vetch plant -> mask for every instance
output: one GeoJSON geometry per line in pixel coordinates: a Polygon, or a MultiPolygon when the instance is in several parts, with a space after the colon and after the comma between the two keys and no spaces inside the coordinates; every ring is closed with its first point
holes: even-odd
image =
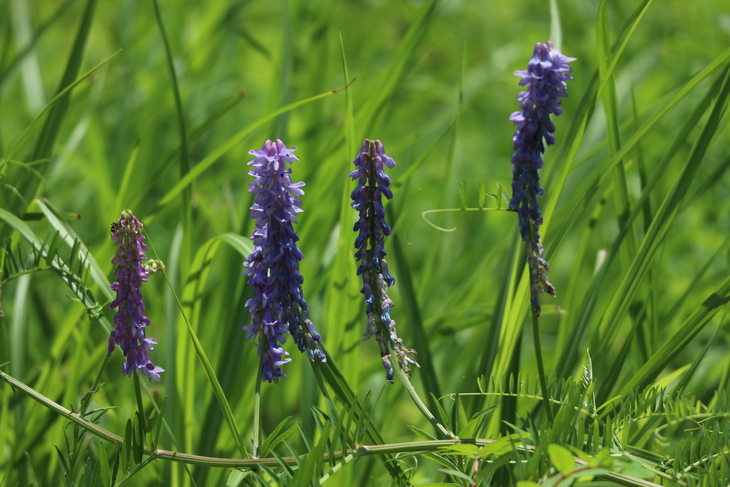
{"type": "MultiPolygon", "coordinates": [[[[0,79],[0,302],[0,476],[2,485],[282,485],[437,485],[689,487],[730,486],[730,361],[727,338],[730,280],[726,201],[730,51],[723,40],[719,0],[669,16],[651,12],[658,2],[603,1],[593,9],[534,8],[529,20],[508,8],[477,9],[473,2],[416,2],[362,2],[359,9],[321,9],[307,16],[309,2],[250,2],[245,13],[155,1],[136,15],[94,15],[95,0],[84,8],[64,9],[53,2],[13,2],[13,15],[0,16],[0,31],[7,33],[0,79]],[[146,274],[166,272],[150,241],[175,256],[161,308],[135,263],[109,264],[118,248],[100,245],[108,236],[98,208],[127,208],[171,220],[127,240],[146,274]],[[490,38],[507,47],[523,43],[523,65],[499,72],[512,49],[476,50],[464,46],[488,21],[490,38]],[[377,127],[379,136],[408,148],[396,183],[394,163],[374,138],[357,151],[352,134],[377,127]],[[297,134],[297,151],[266,136],[249,148],[261,150],[226,169],[242,142],[263,129],[297,134]],[[486,161],[502,160],[504,170],[515,166],[514,202],[498,183],[493,195],[486,161]],[[460,205],[443,189],[458,179],[487,178],[471,196],[462,181],[460,205]],[[523,33],[545,32],[560,24],[565,44],[536,43],[523,33]],[[145,358],[168,369],[150,382],[137,365],[139,345],[145,358]],[[106,354],[110,330],[131,344],[130,355],[106,354]],[[142,30],[147,41],[124,51],[121,72],[116,46],[142,30]],[[514,150],[503,156],[508,140],[485,141],[501,127],[515,134],[514,150]],[[293,341],[318,362],[297,371],[293,341]],[[555,51],[567,48],[591,53],[580,65],[555,51]],[[515,85],[505,91],[496,82],[481,90],[485,71],[515,85]],[[330,322],[327,350],[308,320],[320,326],[330,322]],[[122,387],[109,387],[123,366],[131,370],[122,387]],[[155,326],[134,325],[129,305],[155,326]],[[294,178],[292,170],[304,162],[312,176],[294,178]],[[194,33],[196,42],[181,42],[179,25],[194,33]],[[118,291],[128,299],[105,313],[118,291]],[[444,36],[445,15],[460,22],[444,36]],[[396,208],[406,225],[390,230],[396,208]],[[561,302],[543,295],[555,282],[561,302]],[[293,165],[305,145],[313,157],[293,165]],[[244,209],[247,235],[236,235],[244,209]],[[117,310],[128,317],[119,328],[113,319],[117,310]],[[399,384],[382,389],[387,373],[399,384]],[[242,306],[253,297],[254,317],[242,306]],[[119,264],[130,276],[111,275],[119,264]],[[134,303],[141,289],[145,309],[134,303]],[[118,277],[125,287],[109,291],[118,277]],[[549,345],[543,362],[540,341],[549,345]],[[355,182],[343,180],[355,168],[355,182]]],[[[116,220],[114,234],[126,232],[116,220]]]]}
{"type": "Polygon", "coordinates": [[[566,97],[567,81],[572,79],[569,63],[576,59],[565,56],[553,47],[552,42],[537,43],[533,55],[528,64],[528,69],[515,71],[515,75],[521,77],[519,86],[527,86],[527,90],[519,93],[520,110],[511,114],[510,119],[518,128],[513,137],[514,154],[512,158],[513,167],[512,198],[509,204],[510,208],[517,211],[521,238],[526,244],[531,283],[531,304],[533,313],[539,315],[541,311],[540,293],[545,292],[554,297],[557,293],[547,277],[548,264],[543,255],[543,248],[540,238],[539,228],[543,221],[537,197],[543,195],[543,189],[540,184],[538,170],[543,167],[542,155],[545,151],[545,144],[550,145],[555,144],[554,127],[549,115],[559,115],[563,112],[560,106],[561,98],[566,97]]]}
{"type": "Polygon", "coordinates": [[[124,375],[130,375],[134,369],[157,381],[161,380],[159,374],[165,370],[153,364],[149,359],[148,352],[154,350],[153,346],[157,341],[146,336],[146,327],[150,325],[150,321],[144,314],[145,307],[140,289],[143,282],[149,280],[142,262],[146,259],[144,251],[149,248],[143,243],[144,237],[139,229],[143,226],[130,209],[122,211],[120,219],[111,225],[111,237],[118,249],[112,263],[117,265],[114,273],[118,278],[109,288],[116,292],[116,297],[110,305],[110,309],[117,309],[114,319],[114,327],[109,338],[108,355],[113,352],[115,345],[120,345],[126,360],[122,368],[124,375]]]}
{"type": "Polygon", "coordinates": [[[242,328],[248,331],[247,339],[258,338],[257,348],[262,361],[262,378],[269,382],[278,382],[279,377],[286,377],[281,366],[291,361],[283,347],[287,333],[291,334],[300,351],[306,353],[312,361],[325,362],[326,357],[321,347],[321,338],[308,318],[308,306],[303,296],[302,288],[303,278],[299,270],[299,261],[304,257],[297,245],[299,238],[293,227],[302,203],[296,197],[303,195],[303,182],[293,183],[290,176],[292,171],[287,165],[299,160],[293,153],[295,147],[288,149],[280,139],[275,142],[267,140],[262,149],[249,151],[255,157],[249,164],[254,167],[249,174],[255,178],[250,184],[249,192],[255,194],[251,217],[256,220],[256,227],[251,236],[255,247],[245,263],[244,275],[249,276],[248,285],[253,287],[254,296],[246,302],[254,322],[242,328]]]}
{"type": "Polygon", "coordinates": [[[402,369],[410,376],[409,364],[419,365],[407,355],[415,353],[413,349],[406,348],[396,332],[396,324],[390,315],[393,304],[388,295],[388,287],[395,284],[395,279],[390,273],[385,258],[384,237],[391,234],[391,229],[385,220],[385,212],[382,202],[382,195],[391,200],[393,194],[389,187],[391,180],[384,172],[384,165],[390,168],[395,167],[395,161],[386,155],[381,140],[364,140],[361,151],[353,162],[357,168],[351,172],[350,177],[358,182],[356,189],[351,193],[352,207],[359,212],[359,218],[354,227],[354,231],[359,231],[355,244],[356,251],[355,256],[360,263],[356,273],[362,276],[363,284],[361,291],[365,298],[368,321],[363,340],[374,336],[379,346],[387,380],[392,382],[394,373],[389,357],[392,347],[402,369]]]}
{"type": "Polygon", "coordinates": [[[513,137],[514,153],[511,160],[513,164],[512,198],[509,204],[510,208],[517,211],[521,238],[526,243],[527,261],[530,272],[530,288],[534,347],[545,412],[550,423],[554,420],[550,402],[540,341],[538,319],[541,312],[541,293],[545,292],[555,297],[557,293],[547,277],[548,267],[540,237],[539,228],[543,221],[537,198],[544,193],[539,181],[538,170],[544,166],[542,155],[545,151],[545,144],[551,145],[555,143],[554,126],[549,116],[562,114],[561,98],[566,97],[567,81],[571,79],[569,62],[575,60],[562,54],[549,42],[537,43],[527,69],[515,71],[515,75],[521,77],[520,86],[527,86],[527,90],[519,93],[520,109],[509,117],[518,128],[513,137]]]}

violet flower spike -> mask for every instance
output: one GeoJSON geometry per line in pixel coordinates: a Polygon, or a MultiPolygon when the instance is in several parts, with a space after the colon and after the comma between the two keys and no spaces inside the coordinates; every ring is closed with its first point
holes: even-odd
{"type": "Polygon", "coordinates": [[[143,226],[129,209],[123,211],[119,220],[111,225],[111,237],[118,249],[112,263],[117,265],[114,273],[118,278],[109,288],[117,293],[110,305],[110,309],[118,308],[114,318],[114,327],[109,338],[108,353],[112,353],[116,344],[120,345],[126,360],[122,368],[124,375],[131,375],[133,370],[140,371],[156,381],[160,381],[159,373],[164,372],[163,368],[153,365],[148,356],[148,352],[154,350],[153,345],[157,343],[155,339],[146,337],[146,327],[150,325],[150,321],[144,314],[144,304],[140,289],[142,283],[149,279],[142,263],[146,258],[144,251],[149,248],[143,243],[144,237],[139,229],[143,226]]]}
{"type": "Polygon", "coordinates": [[[245,263],[244,275],[249,276],[248,285],[253,287],[254,296],[246,302],[254,322],[242,328],[248,331],[247,339],[258,338],[257,348],[262,361],[262,378],[269,382],[278,382],[279,377],[286,377],[281,366],[291,361],[283,347],[287,333],[291,334],[300,351],[306,351],[311,361],[325,362],[326,358],[321,346],[321,338],[308,318],[308,307],[302,292],[303,278],[299,270],[299,262],[304,256],[295,243],[300,239],[293,227],[302,202],[295,197],[303,195],[304,182],[292,183],[290,175],[292,171],[287,165],[299,160],[293,153],[295,147],[288,149],[280,139],[275,142],[267,140],[262,149],[249,151],[255,157],[249,164],[254,168],[248,173],[255,178],[250,184],[249,192],[255,194],[251,217],[256,220],[256,227],[251,237],[255,247],[245,263]]]}
{"type": "Polygon", "coordinates": [[[355,242],[356,251],[355,256],[360,263],[356,274],[362,275],[363,285],[361,292],[365,297],[368,321],[363,340],[375,336],[380,349],[382,362],[386,372],[386,379],[392,383],[394,372],[389,359],[392,347],[402,369],[410,376],[411,372],[409,365],[413,364],[418,367],[418,363],[407,356],[416,352],[404,346],[402,340],[397,335],[395,322],[390,315],[393,304],[388,295],[388,287],[395,284],[395,279],[390,273],[385,258],[384,237],[391,234],[391,229],[385,220],[385,212],[382,202],[382,195],[391,200],[393,195],[389,187],[391,180],[385,173],[383,165],[389,168],[395,167],[395,161],[387,156],[380,141],[365,139],[361,151],[353,162],[356,167],[350,174],[351,179],[359,181],[357,187],[351,194],[353,208],[359,212],[359,220],[355,223],[354,231],[360,231],[355,242]]]}
{"type": "Polygon", "coordinates": [[[553,47],[551,42],[537,44],[527,70],[514,71],[514,75],[521,77],[519,86],[527,86],[527,90],[520,93],[518,97],[521,111],[512,113],[510,119],[518,127],[513,137],[514,153],[511,160],[513,164],[512,198],[509,204],[510,208],[517,211],[521,236],[526,243],[527,251],[527,259],[531,276],[531,306],[534,313],[539,316],[541,309],[540,293],[545,292],[555,297],[556,291],[547,278],[548,264],[543,255],[544,251],[540,239],[539,228],[543,221],[537,197],[543,195],[543,189],[539,183],[538,170],[543,167],[542,155],[545,151],[545,144],[550,145],[555,144],[554,127],[549,115],[561,115],[561,98],[566,97],[567,81],[574,78],[569,74],[572,70],[568,63],[576,59],[565,56],[553,47]]]}

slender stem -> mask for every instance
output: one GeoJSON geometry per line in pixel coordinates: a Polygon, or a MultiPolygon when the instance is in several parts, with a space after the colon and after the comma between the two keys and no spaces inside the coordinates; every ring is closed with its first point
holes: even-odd
{"type": "Polygon", "coordinates": [[[554,421],[554,418],[550,404],[549,392],[547,386],[547,381],[541,347],[539,324],[539,315],[540,311],[539,304],[539,295],[542,291],[538,273],[532,266],[539,266],[538,257],[540,246],[540,239],[538,231],[539,224],[533,220],[527,222],[529,235],[529,239],[526,243],[526,257],[528,265],[528,273],[531,287],[530,291],[532,312],[533,338],[539,378],[541,386],[543,404],[545,408],[548,421],[551,426],[554,421]],[[537,309],[535,309],[534,302],[537,301],[537,309]]]}
{"type": "Polygon", "coordinates": [[[433,414],[427,407],[420,397],[412,384],[408,375],[402,368],[394,350],[391,353],[391,359],[394,363],[395,369],[405,389],[417,407],[430,423],[434,426],[445,436],[449,438],[456,438],[456,435],[446,427],[439,423],[433,414]]]}
{"type": "Polygon", "coordinates": [[[547,379],[545,371],[541,348],[539,328],[539,316],[534,312],[532,313],[533,335],[534,345],[540,383],[541,384],[543,405],[544,405],[549,423],[552,425],[554,418],[550,403],[549,393],[547,385],[547,379]]]}
{"type": "Polygon", "coordinates": [[[456,231],[457,227],[448,228],[442,227],[434,223],[427,218],[427,215],[442,213],[464,212],[465,211],[469,212],[478,211],[515,211],[508,208],[481,208],[466,207],[464,208],[443,208],[427,210],[422,212],[421,216],[425,223],[426,223],[437,230],[448,233],[456,231]]]}
{"type": "Polygon", "coordinates": [[[128,481],[144,468],[155,460],[158,457],[153,453],[132,471],[127,473],[125,477],[115,484],[115,487],[120,487],[127,483],[128,481]]]}
{"type": "MultiPolygon", "coordinates": [[[[260,402],[260,398],[263,367],[263,361],[259,359],[259,367],[255,387],[254,403],[253,424],[253,437],[252,458],[258,458],[261,429],[260,402]]],[[[260,339],[262,343],[260,346],[259,350],[263,350],[263,332],[260,339]]]]}
{"type": "Polygon", "coordinates": [[[141,423],[142,429],[147,434],[147,428],[144,409],[141,391],[140,381],[138,372],[135,369],[132,373],[134,381],[134,386],[137,405],[138,410],[139,414],[139,419],[141,423]]]}
{"type": "MultiPolygon", "coordinates": [[[[98,385],[101,379],[102,374],[108,361],[109,354],[105,354],[96,376],[89,390],[82,399],[80,405],[79,415],[84,417],[91,401],[98,389],[98,385]]],[[[81,445],[80,436],[80,426],[75,424],[74,431],[73,444],[69,476],[73,481],[75,473],[76,461],[80,456],[80,449],[81,445]]]]}
{"type": "Polygon", "coordinates": [[[109,359],[110,355],[108,353],[105,354],[96,376],[89,389],[89,392],[83,397],[81,401],[79,415],[84,416],[88,408],[90,403],[98,389],[101,378],[109,359]]]}

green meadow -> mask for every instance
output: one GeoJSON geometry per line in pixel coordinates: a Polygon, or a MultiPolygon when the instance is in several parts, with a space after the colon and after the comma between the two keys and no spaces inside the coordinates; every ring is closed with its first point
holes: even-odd
{"type": "Polygon", "coordinates": [[[259,1],[123,0],[3,0],[0,8],[0,486],[435,486],[727,486],[730,482],[730,114],[730,9],[722,0],[483,0],[279,0],[259,1]],[[296,149],[291,178],[306,183],[297,222],[304,295],[329,360],[313,364],[288,338],[284,346],[291,359],[278,383],[261,382],[258,349],[242,328],[253,320],[244,303],[253,296],[242,264],[253,251],[249,152],[276,138],[296,149]],[[514,125],[508,117],[519,108],[517,70],[525,70],[537,42],[549,42],[574,61],[561,116],[553,117],[556,141],[543,155],[540,233],[557,298],[543,294],[540,318],[531,312],[529,269],[515,211],[510,211],[514,125]],[[367,320],[355,252],[352,164],[365,138],[380,140],[396,166],[388,170],[394,197],[384,203],[392,233],[384,242],[395,285],[388,288],[398,333],[418,363],[409,379],[398,366],[393,384],[386,380],[376,339],[362,340],[367,320]],[[107,350],[114,321],[114,247],[109,228],[129,208],[143,224],[147,257],[165,265],[142,286],[153,363],[165,369],[159,382],[123,374],[121,349],[107,350]]]}

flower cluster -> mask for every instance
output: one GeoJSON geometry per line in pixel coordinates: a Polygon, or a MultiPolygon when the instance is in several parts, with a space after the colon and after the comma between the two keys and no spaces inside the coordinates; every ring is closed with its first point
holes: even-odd
{"type": "Polygon", "coordinates": [[[388,295],[388,287],[395,284],[395,279],[390,273],[385,258],[384,237],[391,234],[391,229],[385,220],[385,212],[382,202],[382,195],[389,199],[393,196],[389,186],[391,181],[384,171],[384,165],[390,168],[395,167],[395,161],[386,155],[382,143],[378,140],[365,139],[361,151],[353,162],[356,167],[349,175],[359,183],[351,195],[353,202],[351,206],[359,212],[359,220],[355,223],[354,231],[360,231],[355,242],[355,258],[361,262],[356,273],[362,275],[363,285],[361,292],[365,298],[368,321],[363,340],[374,335],[379,346],[387,380],[392,382],[394,372],[389,358],[392,347],[403,370],[410,376],[409,364],[419,365],[407,355],[414,351],[403,346],[403,341],[397,335],[395,322],[390,315],[393,304],[388,295]]]}
{"type": "Polygon", "coordinates": [[[269,382],[278,382],[278,378],[286,376],[280,366],[291,361],[283,347],[286,332],[291,334],[300,351],[306,351],[311,361],[325,362],[326,358],[321,346],[321,338],[308,318],[308,307],[302,292],[303,278],[299,270],[299,261],[304,257],[296,243],[299,238],[292,225],[296,220],[296,214],[301,212],[301,201],[295,197],[303,195],[303,182],[293,183],[290,176],[292,170],[285,165],[300,160],[292,154],[296,147],[288,149],[280,139],[275,142],[267,140],[262,149],[248,152],[256,157],[247,164],[254,167],[249,174],[255,178],[250,184],[249,192],[255,194],[251,217],[256,220],[256,227],[251,237],[255,248],[244,264],[246,268],[243,274],[249,276],[248,285],[253,287],[253,297],[246,302],[254,322],[243,329],[248,331],[247,339],[259,338],[257,346],[262,362],[262,378],[269,382]]]}
{"type": "Polygon", "coordinates": [[[142,283],[149,279],[142,263],[146,258],[144,251],[148,248],[143,242],[144,237],[139,229],[143,226],[129,209],[123,211],[119,220],[111,225],[111,237],[118,249],[112,263],[117,265],[114,273],[118,278],[110,287],[117,295],[110,305],[110,309],[118,308],[114,318],[114,327],[109,338],[108,353],[112,353],[116,344],[120,345],[126,360],[122,370],[125,375],[131,375],[132,371],[142,372],[156,381],[160,380],[159,374],[165,370],[153,364],[148,357],[148,351],[153,351],[153,345],[157,343],[155,339],[146,337],[146,327],[150,325],[150,321],[144,314],[144,305],[140,288],[142,283]]]}
{"type": "Polygon", "coordinates": [[[529,267],[531,274],[531,304],[534,314],[539,315],[541,310],[540,297],[541,292],[545,292],[555,297],[555,289],[547,278],[548,264],[543,255],[543,247],[540,240],[539,228],[542,223],[542,217],[537,198],[543,194],[543,189],[539,183],[538,170],[543,167],[542,155],[545,150],[544,140],[547,145],[555,144],[554,127],[549,115],[559,115],[563,112],[560,106],[561,98],[566,97],[567,81],[572,79],[569,63],[576,59],[565,56],[553,47],[551,42],[537,44],[527,70],[515,71],[515,75],[521,77],[520,86],[527,86],[527,90],[519,93],[520,109],[509,117],[517,127],[513,140],[514,153],[511,160],[513,164],[512,198],[509,204],[510,208],[517,211],[521,236],[526,243],[529,267]]]}

